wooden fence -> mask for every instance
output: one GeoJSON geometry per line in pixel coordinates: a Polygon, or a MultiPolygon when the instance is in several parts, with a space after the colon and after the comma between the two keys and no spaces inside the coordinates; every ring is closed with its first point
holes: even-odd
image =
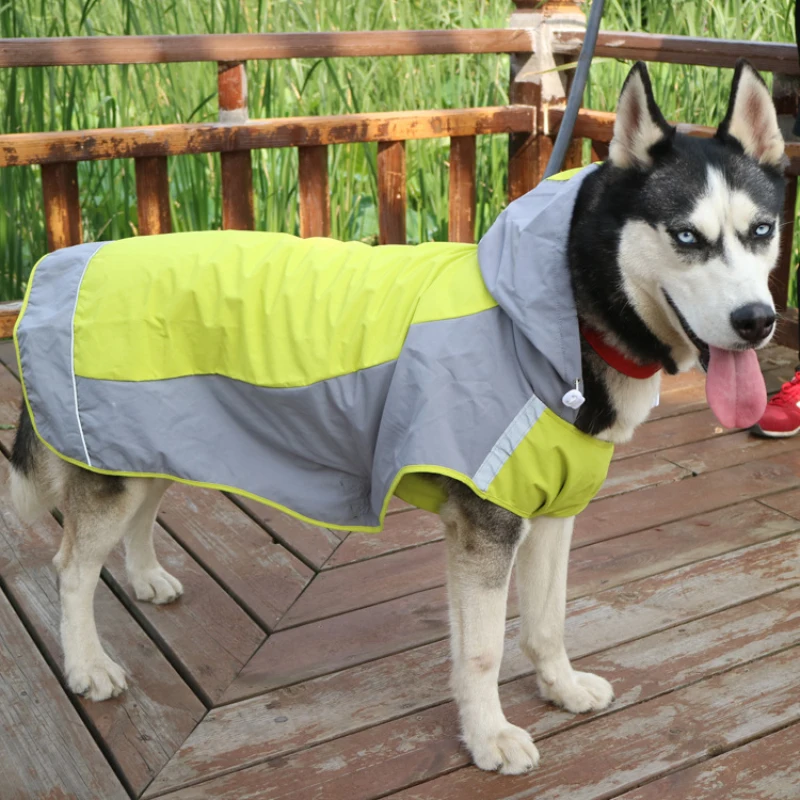
{"type": "MultiPolygon", "coordinates": [[[[531,190],[541,178],[562,114],[563,102],[544,101],[538,76],[525,69],[542,43],[531,27],[483,30],[203,35],[0,40],[0,68],[214,61],[218,64],[219,122],[0,135],[0,168],[41,166],[47,241],[50,250],[82,242],[82,233],[77,170],[77,161],[122,158],[134,158],[140,234],[157,234],[171,231],[167,158],[195,153],[220,152],[224,229],[254,228],[251,149],[297,147],[299,151],[299,208],[301,236],[324,236],[330,233],[327,147],[343,143],[377,142],[380,243],[406,242],[405,142],[412,139],[450,137],[449,231],[452,242],[474,240],[476,135],[505,134],[509,135],[509,200],[531,190]],[[245,61],[270,59],[457,54],[466,53],[511,53],[510,106],[251,120],[247,118],[245,61]]],[[[760,70],[781,74],[775,105],[786,118],[796,113],[795,77],[800,74],[794,45],[605,32],[600,35],[595,55],[649,61],[729,67],[744,55],[760,70]]],[[[773,292],[779,309],[785,312],[791,263],[800,143],[787,143],[789,183],[781,262],[774,275],[773,292]]],[[[582,139],[591,140],[593,160],[606,157],[615,115],[583,109],[579,115],[566,167],[580,164],[582,139]]],[[[555,25],[546,45],[556,62],[573,61],[580,48],[583,33],[578,29],[559,30],[555,25]]],[[[19,303],[0,304],[0,338],[9,336],[19,310],[19,303]]],[[[797,323],[790,311],[778,334],[781,341],[797,346],[797,323]]],[[[569,3],[552,1],[535,12],[545,18],[562,12],[569,3]]],[[[696,136],[713,132],[701,126],[683,125],[682,129],[696,136]]],[[[516,0],[520,13],[533,12],[530,0],[516,0]]]]}

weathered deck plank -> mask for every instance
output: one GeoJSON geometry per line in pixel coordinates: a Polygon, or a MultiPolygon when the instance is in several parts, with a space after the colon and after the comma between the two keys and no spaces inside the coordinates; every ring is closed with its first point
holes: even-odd
{"type": "Polygon", "coordinates": [[[231,684],[221,699],[222,703],[234,702],[278,688],[291,685],[440,640],[447,635],[447,601],[444,587],[437,587],[307,624],[274,633],[252,658],[231,684]]]}
{"type": "MultiPolygon", "coordinates": [[[[128,607],[134,609],[138,619],[180,662],[208,704],[216,701],[264,639],[265,634],[218,584],[170,537],[157,526],[156,535],[157,548],[165,564],[184,584],[185,598],[166,608],[136,601],[129,589],[124,569],[124,558],[120,547],[112,554],[107,565],[116,594],[127,596],[128,607]]],[[[0,426],[16,423],[21,388],[13,375],[0,365],[0,426]]],[[[10,449],[13,431],[0,430],[0,445],[10,449]]]]}
{"type": "Polygon", "coordinates": [[[687,469],[669,461],[660,452],[645,454],[611,462],[607,478],[596,497],[598,499],[626,493],[651,486],[677,481],[689,476],[691,472],[687,469]]]}
{"type": "Polygon", "coordinates": [[[0,591],[0,788],[0,795],[6,800],[29,800],[33,798],[103,798],[109,800],[128,800],[128,794],[102,754],[4,594],[0,591]]]}
{"type": "MultiPolygon", "coordinates": [[[[459,740],[456,708],[449,702],[298,752],[167,795],[172,800],[254,800],[264,796],[279,800],[369,800],[469,764],[469,758],[459,740]]],[[[608,713],[615,714],[621,710],[792,645],[800,639],[798,628],[800,589],[795,588],[735,607],[577,661],[577,668],[598,670],[612,679],[617,698],[608,713]]],[[[516,724],[526,725],[537,738],[586,723],[588,717],[567,715],[538,699],[533,679],[526,677],[505,684],[500,690],[505,710],[516,724]]],[[[545,763],[561,758],[546,741],[540,745],[545,763]]],[[[473,796],[467,789],[463,797],[473,796]]]]}
{"type": "MultiPolygon", "coordinates": [[[[205,713],[203,705],[102,580],[96,591],[95,604],[99,633],[109,654],[129,675],[129,689],[118,698],[102,703],[80,700],[83,712],[105,743],[134,791],[139,792],[152,780],[205,713]]],[[[0,456],[0,575],[7,593],[25,616],[48,655],[48,660],[60,670],[62,656],[59,638],[59,606],[56,573],[51,561],[58,548],[62,530],[49,515],[30,527],[22,524],[12,509],[8,494],[8,461],[0,456]]]]}
{"type": "Polygon", "coordinates": [[[600,800],[681,767],[693,765],[715,751],[723,751],[800,720],[800,696],[796,691],[796,670],[797,648],[792,648],[632,707],[554,736],[542,745],[543,752],[554,754],[534,774],[500,779],[469,767],[391,796],[399,800],[461,800],[466,796],[492,800],[504,800],[509,797],[542,800],[600,800]]]}
{"type": "Polygon", "coordinates": [[[800,519],[800,488],[778,493],[759,499],[761,503],[771,508],[776,509],[797,519],[800,519]]]}
{"type": "Polygon", "coordinates": [[[0,341],[0,362],[8,368],[15,376],[17,372],[16,355],[13,340],[9,339],[0,341]]]}
{"type": "Polygon", "coordinates": [[[159,520],[208,572],[216,577],[231,595],[253,615],[266,630],[272,629],[312,579],[314,572],[283,546],[274,542],[270,536],[222,493],[174,483],[167,492],[159,514],[159,520]]]}
{"type": "Polygon", "coordinates": [[[400,550],[411,549],[417,546],[442,539],[443,531],[441,523],[437,515],[419,510],[410,510],[386,516],[384,528],[379,534],[370,534],[350,533],[325,563],[325,569],[364,560],[400,550]]]}
{"type": "Polygon", "coordinates": [[[723,428],[706,406],[700,410],[662,418],[655,418],[640,427],[631,441],[615,448],[614,459],[621,459],[657,451],[691,442],[697,442],[732,434],[730,430],[723,428]]]}
{"type": "MultiPolygon", "coordinates": [[[[418,711],[449,699],[447,643],[439,642],[371,663],[211,710],[155,781],[149,794],[175,789],[370,726],[418,711]]],[[[568,607],[567,632],[570,652],[574,658],[602,650],[723,610],[736,602],[743,603],[800,583],[800,534],[790,534],[779,539],[732,552],[571,602],[568,607]]],[[[506,654],[501,676],[505,681],[529,673],[531,667],[516,644],[517,622],[507,627],[506,654]]]]}
{"type": "Polygon", "coordinates": [[[659,451],[658,456],[685,469],[690,472],[699,474],[745,463],[750,461],[767,459],[800,449],[800,437],[784,439],[769,439],[756,437],[742,430],[730,435],[700,442],[695,442],[677,447],[659,451]]]}
{"type": "Polygon", "coordinates": [[[206,703],[213,706],[266,638],[266,634],[226,592],[157,524],[154,534],[156,549],[163,566],[180,580],[184,587],[184,595],[177,601],[164,607],[136,600],[126,578],[122,548],[118,548],[110,557],[106,567],[116,593],[124,598],[127,607],[148,632],[181,668],[206,703]]]}
{"type": "Polygon", "coordinates": [[[315,569],[319,569],[339,546],[345,534],[305,523],[249,498],[231,495],[231,499],[278,541],[302,558],[315,569]]]}
{"type": "Polygon", "coordinates": [[[733,751],[687,769],[676,772],[639,789],[635,789],[620,796],[620,800],[662,800],[666,798],[678,798],[684,800],[796,800],[800,795],[800,771],[797,766],[797,755],[800,750],[800,724],[796,723],[789,727],[759,739],[733,751]]]}
{"type": "Polygon", "coordinates": [[[398,497],[394,496],[390,500],[387,511],[387,515],[391,515],[397,513],[407,510],[412,510],[414,507],[398,497]]]}
{"type": "Polygon", "coordinates": [[[659,405],[652,409],[649,417],[650,421],[683,414],[707,408],[707,403],[705,395],[705,376],[697,370],[692,371],[674,376],[663,377],[662,382],[659,405]]]}
{"type": "MultiPolygon", "coordinates": [[[[580,547],[722,508],[746,500],[800,486],[800,452],[794,449],[775,448],[781,451],[779,455],[700,475],[689,480],[651,486],[635,492],[605,498],[593,502],[577,520],[574,546],[580,547]]],[[[282,619],[276,629],[283,629],[434,587],[443,583],[444,542],[431,542],[410,550],[397,552],[330,570],[317,577],[282,619]]]]}
{"type": "Polygon", "coordinates": [[[794,451],[707,473],[685,480],[642,489],[637,492],[596,500],[577,518],[574,543],[579,546],[678,520],[694,515],[792,488],[800,485],[800,452],[794,451]]]}
{"type": "Polygon", "coordinates": [[[442,584],[445,569],[443,542],[433,542],[413,549],[350,564],[321,573],[288,611],[277,626],[278,630],[326,617],[331,617],[350,610],[437,586],[442,584]]]}
{"type": "Polygon", "coordinates": [[[19,416],[20,403],[22,396],[20,385],[16,378],[7,368],[0,364],[0,445],[6,452],[10,453],[14,438],[19,416]]]}
{"type": "MultiPolygon", "coordinates": [[[[244,668],[222,697],[222,702],[231,702],[447,637],[448,628],[447,605],[444,587],[437,587],[273,634],[244,668]]],[[[683,521],[580,548],[572,554],[567,597],[572,599],[654,575],[735,549],[777,537],[799,528],[800,524],[755,502],[749,502],[683,521]]],[[[516,616],[516,593],[512,583],[508,616],[516,616]]]]}

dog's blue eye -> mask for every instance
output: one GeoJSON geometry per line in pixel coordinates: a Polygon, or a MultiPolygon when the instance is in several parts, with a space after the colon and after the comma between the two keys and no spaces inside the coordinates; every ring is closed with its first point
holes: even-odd
{"type": "Polygon", "coordinates": [[[772,225],[767,223],[762,223],[757,226],[754,230],[754,235],[757,237],[764,237],[770,234],[772,230],[772,225]]]}
{"type": "Polygon", "coordinates": [[[689,230],[681,230],[676,235],[676,239],[682,244],[688,245],[692,245],[697,243],[697,239],[695,235],[689,230]]]}

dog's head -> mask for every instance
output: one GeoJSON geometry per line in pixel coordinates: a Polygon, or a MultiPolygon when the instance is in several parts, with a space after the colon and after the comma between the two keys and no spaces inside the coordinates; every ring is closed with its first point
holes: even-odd
{"type": "Polygon", "coordinates": [[[771,97],[762,79],[749,63],[742,61],[736,66],[727,113],[713,138],[701,139],[681,134],[666,122],[655,101],[647,70],[641,62],[633,67],[622,89],[609,156],[609,168],[635,196],[619,229],[617,260],[627,294],[647,327],[669,348],[678,367],[685,368],[698,360],[709,370],[709,401],[714,392],[735,392],[730,383],[755,380],[756,354],[744,352],[767,344],[775,330],[775,311],[768,285],[769,274],[777,263],[784,193],[784,145],[771,97]],[[729,377],[716,381],[720,369],[729,377]]]}

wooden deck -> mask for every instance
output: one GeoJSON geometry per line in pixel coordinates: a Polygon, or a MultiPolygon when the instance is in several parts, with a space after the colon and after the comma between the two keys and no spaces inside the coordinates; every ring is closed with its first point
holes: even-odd
{"type": "MultiPolygon", "coordinates": [[[[702,377],[694,374],[666,380],[661,404],[631,444],[618,449],[608,482],[577,525],[570,575],[567,646],[580,668],[595,670],[612,680],[618,698],[607,712],[574,717],[538,701],[530,668],[517,647],[515,599],[511,599],[501,693],[508,718],[534,732],[543,764],[534,774],[512,778],[478,772],[458,743],[455,707],[449,698],[443,546],[436,519],[396,503],[384,534],[346,536],[300,524],[257,504],[202,490],[175,487],[169,491],[157,529],[157,548],[187,590],[179,602],[161,609],[132,599],[119,555],[107,566],[95,600],[104,645],[130,675],[130,690],[116,700],[95,705],[67,694],[61,678],[56,577],[51,563],[60,533],[55,517],[24,527],[9,506],[6,475],[20,393],[9,344],[0,344],[0,799],[165,797],[171,800],[362,800],[385,797],[448,800],[480,798],[761,800],[800,798],[800,439],[766,441],[721,430],[706,407],[702,377]]],[[[771,390],[793,373],[795,354],[775,347],[762,355],[771,390]]]]}

